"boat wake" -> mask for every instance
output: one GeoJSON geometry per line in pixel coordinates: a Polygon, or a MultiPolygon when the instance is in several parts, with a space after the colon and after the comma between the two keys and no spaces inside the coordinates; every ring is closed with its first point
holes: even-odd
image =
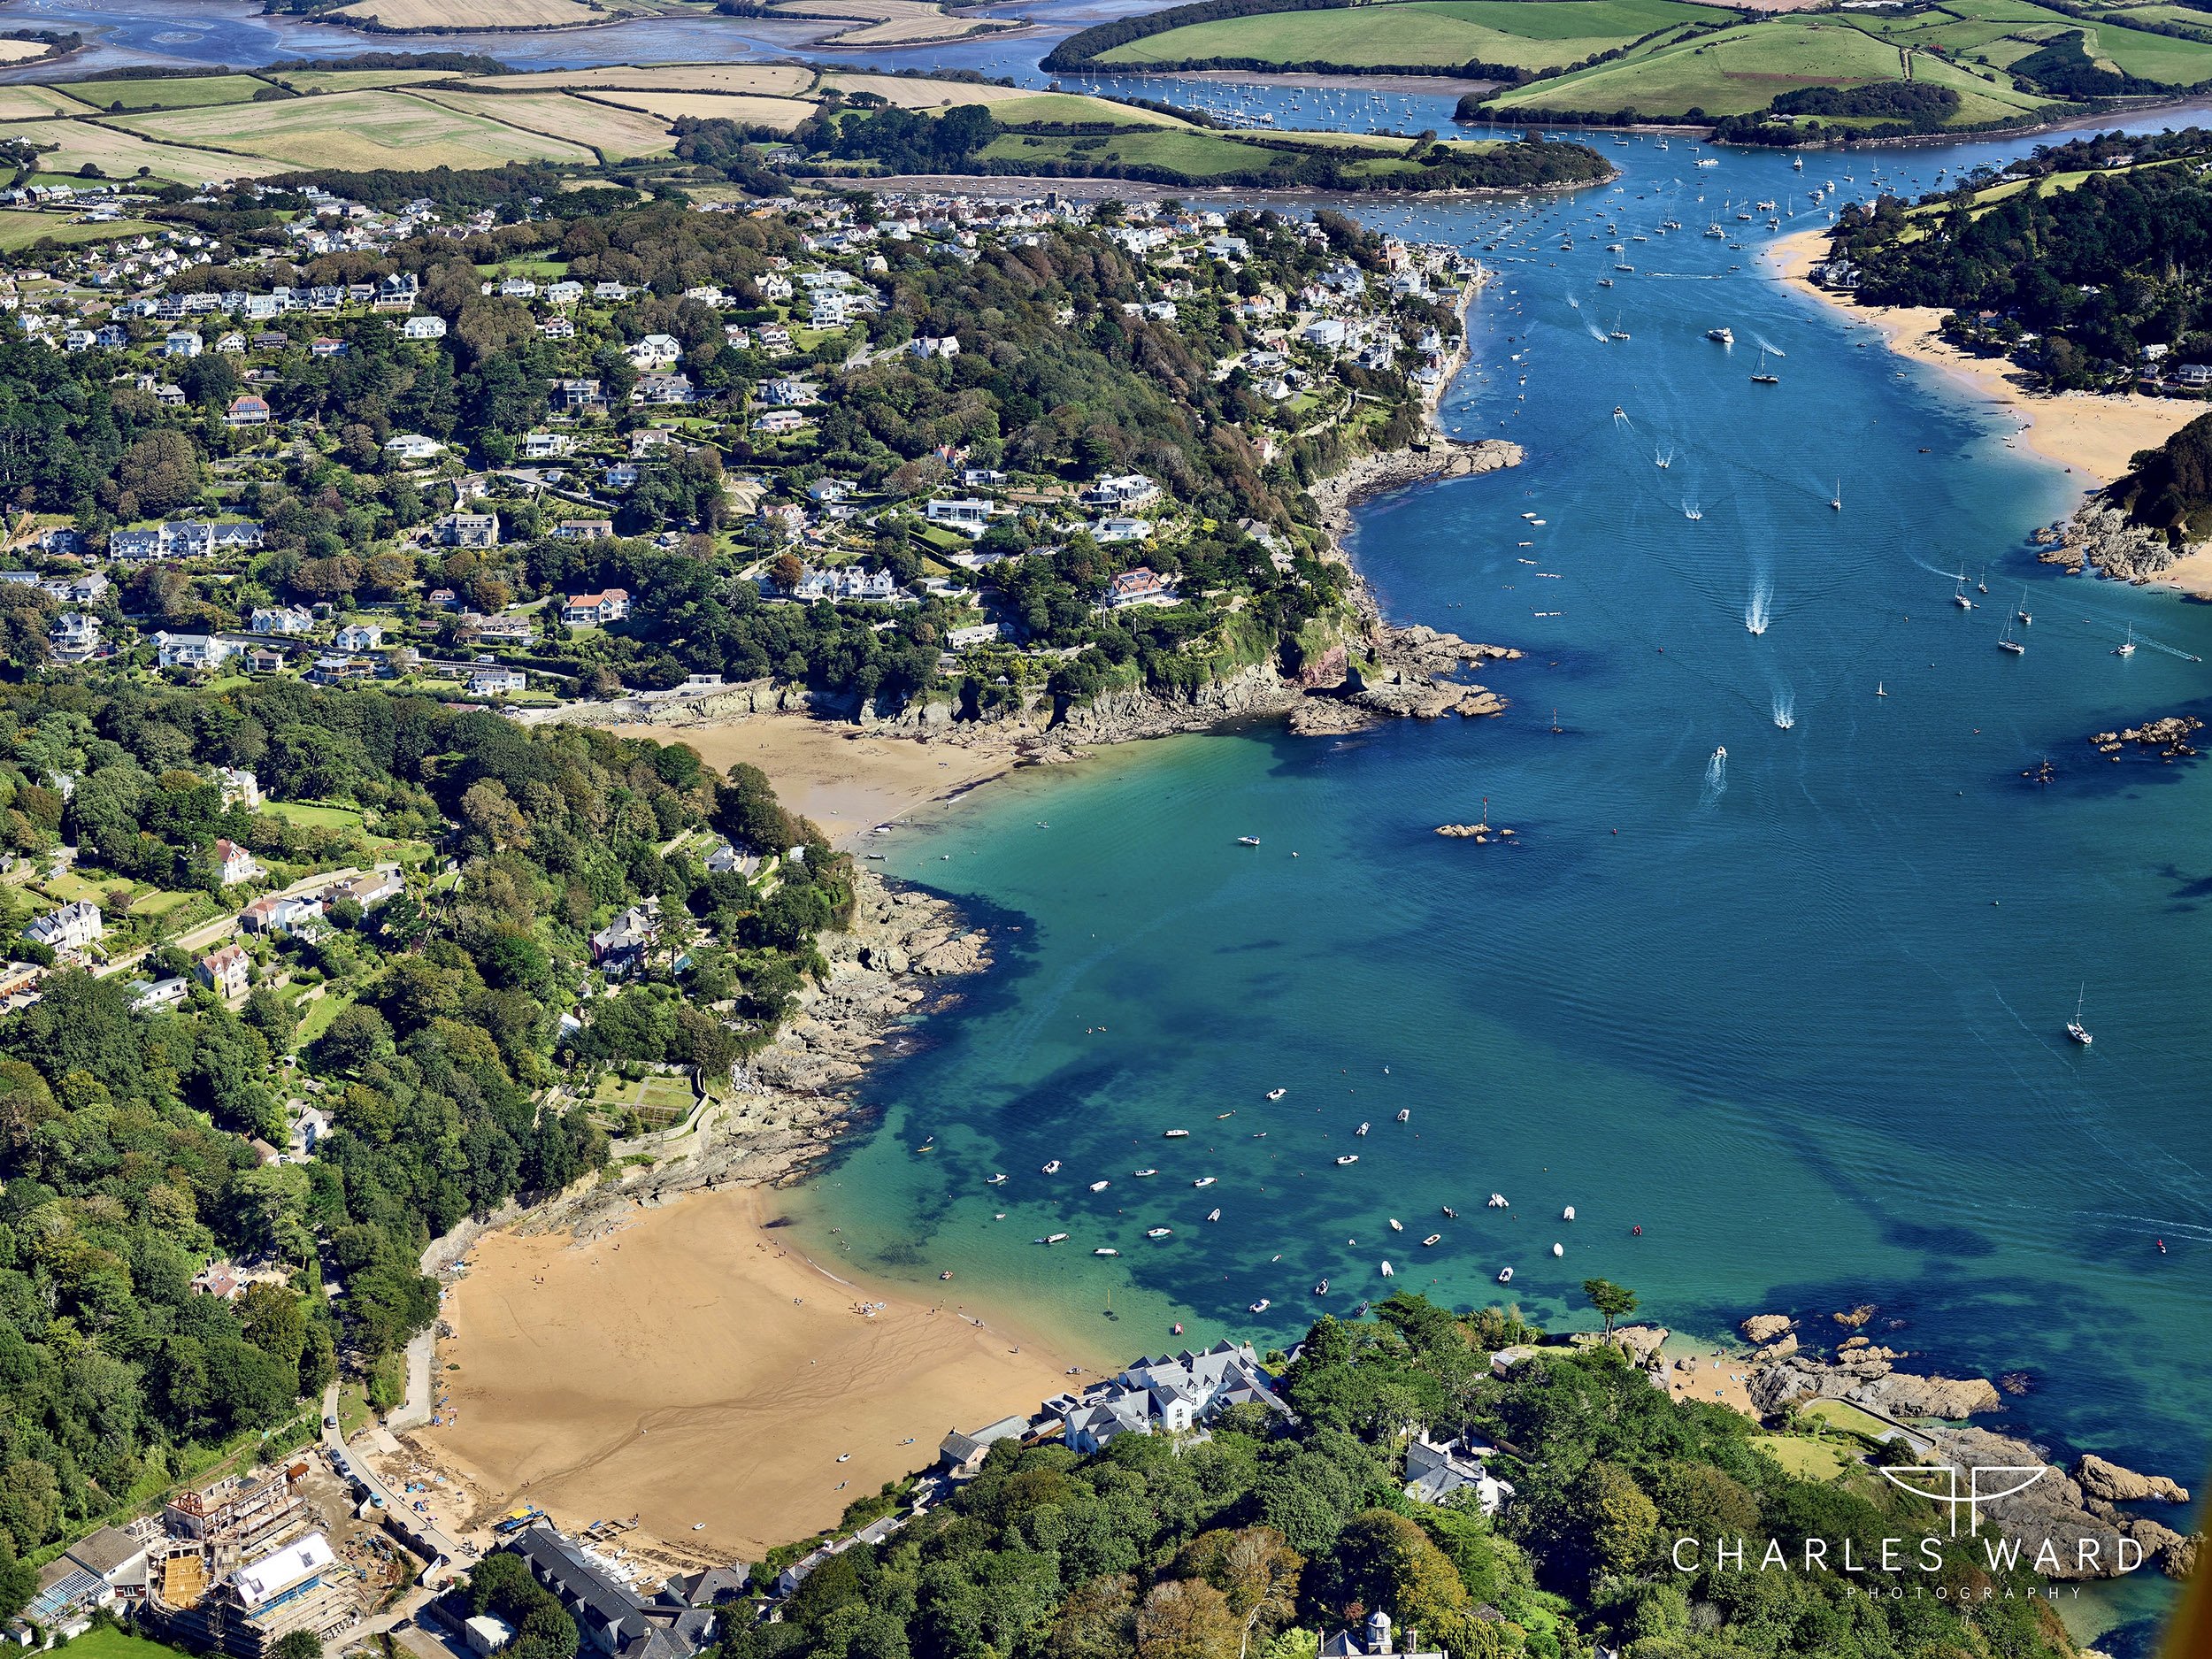
{"type": "Polygon", "coordinates": [[[1792,730],[1794,724],[1794,693],[1786,688],[1776,690],[1773,695],[1771,706],[1773,722],[1777,728],[1785,731],[1792,730]]]}
{"type": "Polygon", "coordinates": [[[1693,521],[1701,520],[1704,515],[1701,506],[1695,501],[1685,498],[1681,505],[1685,518],[1693,521]]]}
{"type": "Polygon", "coordinates": [[[1755,582],[1744,611],[1744,620],[1747,632],[1755,636],[1764,634],[1770,622],[1773,592],[1771,582],[1764,578],[1757,578],[1755,582]]]}
{"type": "Polygon", "coordinates": [[[1709,759],[1704,772],[1700,805],[1708,809],[1717,804],[1727,788],[1726,770],[1726,749],[1718,746],[1709,759]]]}
{"type": "Polygon", "coordinates": [[[1755,343],[1769,355],[1778,358],[1786,357],[1786,353],[1779,348],[1772,344],[1755,332],[1754,336],[1755,343]]]}

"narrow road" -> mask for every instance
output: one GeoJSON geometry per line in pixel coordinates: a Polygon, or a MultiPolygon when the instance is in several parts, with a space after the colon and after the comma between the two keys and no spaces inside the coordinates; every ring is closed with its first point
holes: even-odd
{"type": "Polygon", "coordinates": [[[322,1443],[334,1455],[342,1456],[354,1481],[365,1489],[372,1498],[380,1500],[385,1520],[416,1552],[430,1560],[421,1579],[425,1585],[435,1586],[468,1559],[458,1544],[424,1516],[411,1509],[403,1495],[393,1491],[362,1456],[348,1449],[335,1424],[338,1414],[338,1385],[333,1382],[324,1392],[322,1443]]]}

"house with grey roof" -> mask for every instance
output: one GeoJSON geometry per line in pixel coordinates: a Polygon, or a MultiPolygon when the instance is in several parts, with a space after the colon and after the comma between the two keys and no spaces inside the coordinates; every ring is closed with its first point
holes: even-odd
{"type": "Polygon", "coordinates": [[[581,1546],[545,1525],[527,1527],[505,1546],[522,1558],[537,1581],[557,1597],[575,1623],[585,1651],[610,1659],[687,1659],[715,1640],[716,1617],[710,1607],[659,1600],[649,1602],[608,1571],[581,1546]]]}
{"type": "Polygon", "coordinates": [[[1207,1349],[1141,1360],[1109,1381],[1094,1385],[1080,1396],[1064,1395],[1045,1403],[1045,1415],[1061,1417],[1065,1444],[1082,1454],[1094,1453],[1122,1433],[1186,1432],[1200,1428],[1231,1405],[1251,1403],[1286,1417],[1288,1409],[1275,1393],[1273,1382],[1250,1343],[1234,1344],[1224,1340],[1207,1349]]]}
{"type": "Polygon", "coordinates": [[[1424,1433],[1417,1435],[1407,1449],[1405,1496],[1431,1504],[1441,1503],[1463,1491],[1472,1491],[1483,1516],[1494,1516],[1513,1495],[1513,1486],[1491,1475],[1484,1460],[1494,1451],[1461,1440],[1435,1444],[1424,1433]]]}

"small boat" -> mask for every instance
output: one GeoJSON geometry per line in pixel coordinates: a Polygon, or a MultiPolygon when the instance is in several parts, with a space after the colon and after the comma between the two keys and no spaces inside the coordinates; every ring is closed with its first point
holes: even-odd
{"type": "Polygon", "coordinates": [[[950,1280],[954,1276],[951,1270],[941,1271],[940,1275],[941,1280],[950,1280]]]}
{"type": "Polygon", "coordinates": [[[1486,1207],[1495,1209],[1509,1207],[1507,1199],[1502,1194],[1493,1193],[1487,1200],[1486,1207]]]}
{"type": "Polygon", "coordinates": [[[985,1184],[990,1186],[1001,1186],[1008,1183],[1010,1178],[1006,1174],[1000,1172],[987,1178],[985,1184]]]}
{"type": "Polygon", "coordinates": [[[1838,511],[1841,511],[1842,505],[1840,495],[1840,482],[1839,478],[1837,481],[1835,492],[1829,503],[1832,509],[1838,511]]]}
{"type": "Polygon", "coordinates": [[[1171,1236],[1171,1229],[1164,1226],[1156,1226],[1147,1230],[1144,1236],[1150,1239],[1159,1239],[1171,1236]]]}
{"type": "Polygon", "coordinates": [[[1442,1213],[1446,1218],[1457,1218],[1457,1212],[1451,1206],[1442,1206],[1442,1213]]]}
{"type": "Polygon", "coordinates": [[[1432,1247],[1440,1242],[1441,1239],[1441,1233],[1432,1233],[1422,1240],[1423,1247],[1432,1247]]]}
{"type": "Polygon", "coordinates": [[[1284,1097],[1286,1092],[1286,1088],[1279,1087],[1267,1092],[1265,1098],[1271,1101],[1279,1100],[1284,1097]]]}
{"type": "Polygon", "coordinates": [[[1048,1175],[1056,1174],[1062,1168],[1062,1162],[1056,1158],[1049,1161],[1041,1167],[1041,1172],[1048,1175]]]}
{"type": "Polygon", "coordinates": [[[1710,341],[1725,345],[1733,345],[1733,337],[1732,329],[1724,326],[1710,329],[1707,332],[1706,338],[1710,341]]]}
{"type": "Polygon", "coordinates": [[[1330,1281],[1325,1278],[1317,1282],[1315,1286],[1312,1294],[1317,1296],[1328,1294],[1330,1281]]]}
{"type": "Polygon", "coordinates": [[[1507,1267],[1501,1270],[1496,1278],[1496,1282],[1502,1284],[1509,1284],[1513,1279],[1514,1270],[1510,1267],[1507,1267]]]}
{"type": "Polygon", "coordinates": [[[1363,1121],[1357,1127],[1355,1133],[1356,1136],[1363,1137],[1368,1134],[1371,1125],[1366,1121],[1363,1121]]]}
{"type": "Polygon", "coordinates": [[[1618,342],[1629,342],[1632,338],[1631,334],[1617,325],[1609,334],[1609,339],[1618,342]]]}
{"type": "Polygon", "coordinates": [[[2136,644],[2132,638],[2132,630],[2131,623],[2127,639],[2124,643],[2115,648],[2113,654],[2124,657],[2132,656],[2136,649],[2136,644]]]}
{"type": "Polygon", "coordinates": [[[1394,1270],[1390,1262],[1386,1259],[1380,1263],[1380,1271],[1382,1276],[1386,1278],[1394,1277],[1394,1270]]]}
{"type": "Polygon", "coordinates": [[[1724,762],[1726,756],[1726,751],[1724,746],[1717,746],[1710,759],[1718,762],[1724,762]]]}
{"type": "Polygon", "coordinates": [[[1609,288],[1615,286],[1613,280],[1609,278],[1601,278],[1598,280],[1597,286],[1603,288],[1609,288]]]}
{"type": "Polygon", "coordinates": [[[1405,1230],[1402,1225],[1396,1217],[1389,1217],[1388,1225],[1392,1231],[1402,1233],[1405,1230]]]}
{"type": "Polygon", "coordinates": [[[1772,386],[1778,385],[1778,377],[1765,369],[1765,352],[1763,347],[1758,368],[1750,378],[1755,384],[1772,386]]]}
{"type": "Polygon", "coordinates": [[[1576,1218],[1575,1206],[1570,1205],[1564,1208],[1563,1214],[1563,1219],[1569,1222],[1573,1222],[1576,1218]]]}
{"type": "Polygon", "coordinates": [[[1088,1190],[1094,1193],[1100,1192],[1106,1189],[1110,1184],[1109,1180],[1102,1179],[1089,1184],[1088,1190]]]}
{"type": "Polygon", "coordinates": [[[1205,1218],[1208,1223],[1214,1223],[1219,1220],[1222,1211],[1217,1208],[1209,1212],[1205,1218]]]}
{"type": "Polygon", "coordinates": [[[1249,1311],[1255,1315],[1263,1314],[1267,1311],[1271,1304],[1270,1301],[1264,1297],[1249,1305],[1249,1311]]]}
{"type": "Polygon", "coordinates": [[[1107,1247],[1095,1248],[1093,1253],[1095,1257],[1118,1257],[1120,1253],[1117,1248],[1107,1247]]]}
{"type": "Polygon", "coordinates": [[[2082,1004],[2085,990],[2085,984],[2078,994],[2077,1016],[2066,1025],[2067,1034],[2072,1041],[2085,1047],[2093,1043],[2093,1038],[2082,1022],[2082,1004]]]}
{"type": "Polygon", "coordinates": [[[1237,843],[1242,846],[1256,848],[1262,844],[1257,837],[1246,836],[1240,836],[1237,843]]]}
{"type": "Polygon", "coordinates": [[[1878,680],[1877,691],[1875,695],[1878,697],[1886,697],[1887,694],[1884,683],[1878,680]]]}
{"type": "Polygon", "coordinates": [[[1402,1124],[1409,1122],[1409,1109],[1401,1109],[1395,1115],[1395,1121],[1402,1124]]]}
{"type": "Polygon", "coordinates": [[[1338,1166],[1345,1166],[1358,1163],[1358,1155],[1341,1155],[1336,1157],[1335,1162],[1338,1166]]]}
{"type": "Polygon", "coordinates": [[[1210,1176],[1194,1179],[1193,1185],[1195,1188],[1208,1187],[1216,1183],[1217,1178],[1210,1176]]]}
{"type": "Polygon", "coordinates": [[[1047,1235],[1036,1241],[1048,1246],[1066,1240],[1071,1235],[1064,1232],[1047,1235]]]}
{"type": "Polygon", "coordinates": [[[1564,1251],[1563,1244],[1556,1242],[1551,1247],[1551,1253],[1554,1257],[1563,1257],[1564,1251]]]}
{"type": "Polygon", "coordinates": [[[1190,1132],[1186,1129],[1171,1129],[1164,1133],[1164,1138],[1187,1138],[1190,1132]]]}
{"type": "Polygon", "coordinates": [[[1233,1110],[1217,1114],[1217,1121],[1225,1120],[1235,1115],[1233,1110]]]}
{"type": "Polygon", "coordinates": [[[1132,1175],[1135,1178],[1148,1178],[1156,1176],[1159,1171],[1155,1168],[1148,1167],[1133,1171],[1132,1175]]]}

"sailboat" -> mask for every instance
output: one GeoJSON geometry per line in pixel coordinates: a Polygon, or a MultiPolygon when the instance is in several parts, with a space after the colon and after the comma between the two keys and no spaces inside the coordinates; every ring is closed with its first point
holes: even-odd
{"type": "Polygon", "coordinates": [[[1985,570],[1978,582],[1978,591],[1984,595],[1988,593],[1985,570]]]}
{"type": "Polygon", "coordinates": [[[2124,657],[2133,656],[2137,648],[2132,637],[2131,623],[2129,627],[2128,636],[2125,641],[2114,649],[2114,654],[2124,657]]]}
{"type": "Polygon", "coordinates": [[[2032,615],[2026,607],[2026,592],[2024,585],[2022,591],[2021,605],[2016,615],[2023,626],[2031,626],[2033,620],[2032,615]]]}
{"type": "Polygon", "coordinates": [[[1778,377],[1765,369],[1766,350],[1762,347],[1758,367],[1751,378],[1754,384],[1767,385],[1778,385],[1778,377]]]}
{"type": "Polygon", "coordinates": [[[2024,655],[2024,644],[2012,637],[2010,632],[2011,623],[2008,618],[2001,632],[1998,646],[2000,649],[2016,655],[2024,655]]]}
{"type": "Polygon", "coordinates": [[[2093,1038],[2082,1023],[2082,1007],[2085,988],[2085,983],[2078,993],[2078,1005],[2076,1017],[2067,1024],[2067,1033],[2070,1040],[2085,1047],[2091,1045],[2093,1041],[2093,1038]]]}
{"type": "Polygon", "coordinates": [[[1842,506],[1840,496],[1840,481],[1839,477],[1836,483],[1835,491],[1829,503],[1832,510],[1839,511],[1842,506]]]}
{"type": "Polygon", "coordinates": [[[1965,595],[1963,577],[1958,579],[1959,584],[1958,588],[1954,596],[1954,603],[1962,610],[1969,611],[1974,609],[1974,602],[1965,595]]]}
{"type": "Polygon", "coordinates": [[[1887,694],[1884,683],[1878,680],[1876,695],[1878,697],[1886,697],[1887,694]]]}

